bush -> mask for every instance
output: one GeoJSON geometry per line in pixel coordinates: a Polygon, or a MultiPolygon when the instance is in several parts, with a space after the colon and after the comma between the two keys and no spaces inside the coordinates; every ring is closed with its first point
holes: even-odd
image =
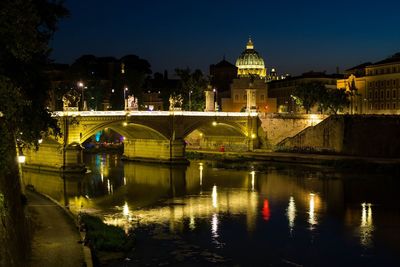
{"type": "Polygon", "coordinates": [[[95,250],[111,252],[116,252],[129,251],[133,246],[133,239],[126,235],[122,229],[118,227],[105,224],[100,218],[86,214],[82,214],[80,217],[80,223],[83,224],[86,229],[86,237],[95,250]]]}

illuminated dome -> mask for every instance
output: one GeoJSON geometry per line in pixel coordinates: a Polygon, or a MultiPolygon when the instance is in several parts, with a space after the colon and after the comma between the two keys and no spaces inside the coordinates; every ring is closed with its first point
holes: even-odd
{"type": "Polygon", "coordinates": [[[257,51],[254,50],[254,46],[252,41],[250,37],[249,40],[246,46],[246,48],[241,54],[237,60],[236,62],[236,66],[238,69],[238,76],[241,77],[245,77],[253,75],[256,75],[262,78],[266,77],[266,70],[263,58],[259,55],[257,51]]]}

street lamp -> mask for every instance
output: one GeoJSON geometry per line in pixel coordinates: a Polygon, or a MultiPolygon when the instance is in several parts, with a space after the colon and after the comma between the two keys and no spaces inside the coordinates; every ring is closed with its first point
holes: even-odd
{"type": "Polygon", "coordinates": [[[86,103],[84,99],[84,86],[83,82],[78,82],[77,85],[82,91],[82,111],[87,110],[86,103]]]}
{"type": "Polygon", "coordinates": [[[214,104],[214,110],[217,111],[218,111],[219,107],[218,106],[218,92],[216,88],[214,88],[213,91],[215,95],[213,96],[215,97],[214,104]]]}
{"type": "Polygon", "coordinates": [[[193,92],[191,89],[189,92],[189,111],[191,111],[191,95],[193,92]]]}
{"type": "Polygon", "coordinates": [[[128,104],[127,106],[128,102],[127,104],[126,94],[128,93],[128,87],[125,87],[124,90],[124,110],[128,110],[127,109],[128,104]]]}

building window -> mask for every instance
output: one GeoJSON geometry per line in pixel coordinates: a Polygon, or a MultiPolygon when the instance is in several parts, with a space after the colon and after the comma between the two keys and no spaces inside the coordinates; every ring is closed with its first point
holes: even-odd
{"type": "Polygon", "coordinates": [[[384,92],[382,89],[380,92],[380,98],[383,99],[384,99],[384,92]]]}
{"type": "Polygon", "coordinates": [[[246,93],[243,97],[244,100],[247,101],[247,96],[246,93]]]}
{"type": "Polygon", "coordinates": [[[264,95],[261,95],[260,99],[262,100],[260,101],[264,101],[264,95]]]}
{"type": "Polygon", "coordinates": [[[393,90],[392,92],[392,96],[395,100],[396,96],[397,98],[396,94],[396,90],[393,90]]]}
{"type": "Polygon", "coordinates": [[[393,110],[397,109],[396,108],[396,103],[393,103],[393,110]]]}
{"type": "Polygon", "coordinates": [[[390,104],[388,102],[386,106],[389,111],[390,108],[390,104]]]}
{"type": "Polygon", "coordinates": [[[374,98],[377,99],[378,99],[378,92],[379,91],[375,90],[375,94],[374,98]]]}
{"type": "Polygon", "coordinates": [[[239,97],[238,95],[235,95],[235,101],[238,101],[239,97]]]}
{"type": "Polygon", "coordinates": [[[384,110],[384,104],[382,102],[381,106],[381,110],[384,110]]]}
{"type": "Polygon", "coordinates": [[[373,93],[372,95],[372,91],[369,91],[369,99],[372,99],[373,93]]]}
{"type": "Polygon", "coordinates": [[[388,89],[386,92],[386,98],[389,99],[390,99],[390,92],[388,89]]]}

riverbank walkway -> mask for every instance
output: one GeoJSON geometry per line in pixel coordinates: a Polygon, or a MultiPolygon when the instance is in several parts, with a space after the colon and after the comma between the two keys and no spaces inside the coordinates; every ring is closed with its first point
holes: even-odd
{"type": "Polygon", "coordinates": [[[87,266],[84,259],[83,245],[79,243],[81,237],[72,218],[58,205],[49,199],[35,192],[27,190],[26,194],[28,201],[27,209],[31,220],[33,234],[31,243],[32,249],[30,257],[30,267],[54,267],[87,266]]]}

